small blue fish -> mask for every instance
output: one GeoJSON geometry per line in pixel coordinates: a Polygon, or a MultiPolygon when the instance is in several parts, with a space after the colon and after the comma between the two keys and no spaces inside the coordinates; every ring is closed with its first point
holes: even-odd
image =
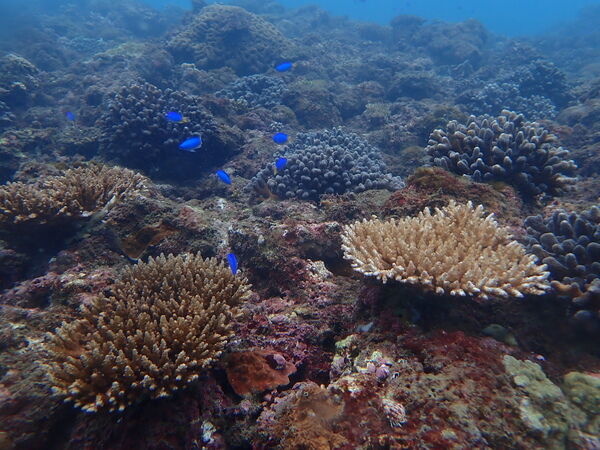
{"type": "Polygon", "coordinates": [[[274,175],[277,175],[279,171],[283,170],[286,167],[287,163],[287,159],[283,157],[279,157],[275,163],[274,171],[274,175]]]}
{"type": "Polygon", "coordinates": [[[182,150],[190,152],[193,152],[202,145],[202,140],[199,136],[195,136],[187,139],[180,144],[179,147],[182,150]]]}
{"type": "Polygon", "coordinates": [[[229,253],[227,256],[228,261],[231,271],[233,275],[236,275],[238,268],[238,263],[236,255],[233,253],[229,253]]]}
{"type": "Polygon", "coordinates": [[[274,135],[273,138],[272,138],[275,143],[279,144],[283,144],[287,142],[288,140],[288,135],[284,133],[279,132],[274,135]]]}
{"type": "Polygon", "coordinates": [[[75,121],[75,116],[72,112],[68,111],[65,113],[67,120],[71,121],[75,121]]]}
{"type": "Polygon", "coordinates": [[[287,159],[284,157],[279,157],[275,164],[276,169],[279,171],[283,170],[286,167],[287,163],[287,159]]]}
{"type": "Polygon", "coordinates": [[[288,61],[289,62],[285,62],[278,64],[280,65],[275,66],[275,70],[279,72],[284,72],[288,71],[293,68],[293,63],[288,61]]]}
{"type": "Polygon", "coordinates": [[[226,172],[222,170],[218,170],[216,173],[217,176],[226,184],[231,185],[231,179],[229,175],[226,172]]]}
{"type": "Polygon", "coordinates": [[[166,113],[164,117],[169,121],[175,122],[177,123],[188,122],[188,119],[183,117],[183,115],[177,112],[173,111],[166,113]]]}

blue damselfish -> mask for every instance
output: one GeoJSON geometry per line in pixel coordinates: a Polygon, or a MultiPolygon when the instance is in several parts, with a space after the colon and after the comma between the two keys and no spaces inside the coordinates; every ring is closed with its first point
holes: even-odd
{"type": "Polygon", "coordinates": [[[218,170],[216,173],[217,176],[225,183],[229,185],[231,184],[231,179],[229,175],[224,171],[222,170],[218,170]]]}
{"type": "Polygon", "coordinates": [[[182,122],[185,120],[184,119],[183,115],[177,112],[173,111],[172,111],[165,114],[165,118],[170,121],[175,122],[182,122]]]}
{"type": "Polygon", "coordinates": [[[180,144],[179,147],[182,150],[190,152],[193,152],[202,145],[202,140],[199,136],[195,136],[187,139],[180,144]]]}
{"type": "Polygon", "coordinates": [[[227,256],[228,261],[231,271],[233,275],[236,275],[238,268],[238,263],[236,255],[233,253],[229,253],[227,256]]]}
{"type": "Polygon", "coordinates": [[[279,144],[283,144],[287,142],[288,140],[288,135],[284,133],[279,132],[274,135],[273,138],[272,138],[275,143],[279,144]]]}
{"type": "Polygon", "coordinates": [[[281,157],[276,161],[275,166],[278,171],[283,170],[287,164],[287,160],[285,157],[281,157]]]}
{"type": "Polygon", "coordinates": [[[275,70],[279,72],[284,72],[288,71],[293,68],[293,63],[291,62],[284,62],[275,66],[275,70]]]}

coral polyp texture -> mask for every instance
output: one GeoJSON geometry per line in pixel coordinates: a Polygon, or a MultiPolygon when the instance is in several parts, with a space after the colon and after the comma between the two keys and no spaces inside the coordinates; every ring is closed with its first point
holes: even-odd
{"type": "Polygon", "coordinates": [[[347,192],[360,192],[370,189],[396,189],[403,186],[401,179],[385,172],[385,165],[378,151],[357,135],[338,128],[307,133],[300,133],[291,144],[287,145],[280,155],[287,157],[286,167],[275,173],[272,165],[261,170],[252,181],[252,186],[258,191],[267,190],[281,198],[297,198],[307,200],[318,200],[322,194],[341,194],[347,192]]]}
{"type": "Polygon", "coordinates": [[[156,174],[173,177],[188,177],[197,175],[198,171],[211,165],[221,163],[236,152],[240,143],[239,136],[235,129],[219,123],[202,104],[200,99],[182,92],[169,89],[163,90],[149,83],[134,83],[120,89],[109,102],[105,112],[99,121],[103,134],[100,142],[101,152],[106,158],[115,160],[124,165],[143,170],[151,175],[156,174]],[[202,140],[202,157],[197,153],[184,152],[178,148],[179,144],[192,136],[200,136],[202,140]],[[178,122],[169,120],[164,116],[170,112],[176,112],[182,115],[182,120],[178,122]]]}
{"type": "Polygon", "coordinates": [[[269,108],[281,104],[283,94],[287,91],[286,85],[282,79],[264,75],[258,74],[240,78],[223,89],[216,92],[215,95],[219,97],[227,98],[244,106],[252,108],[259,107],[269,108]]]}
{"type": "Polygon", "coordinates": [[[229,269],[215,259],[204,259],[199,255],[186,254],[178,256],[161,256],[130,268],[113,287],[111,296],[98,298],[90,305],[83,305],[80,318],[57,329],[48,346],[52,359],[49,370],[53,390],[87,412],[94,412],[101,409],[120,410],[145,398],[159,398],[168,396],[192,382],[220,356],[234,332],[234,324],[239,315],[239,306],[250,294],[246,278],[232,275],[229,269]]]}
{"type": "Polygon", "coordinates": [[[41,225],[52,224],[57,225],[80,218],[86,217],[112,205],[118,200],[141,194],[149,189],[150,183],[148,179],[138,173],[127,169],[96,164],[69,169],[62,175],[43,178],[35,183],[10,182],[0,188],[0,227],[7,228],[28,224],[41,225]]]}
{"type": "Polygon", "coordinates": [[[225,66],[231,68],[239,75],[247,75],[267,70],[274,62],[279,60],[290,46],[288,40],[276,27],[259,16],[251,13],[237,6],[211,5],[202,9],[199,14],[194,15],[188,23],[167,42],[167,47],[178,62],[191,62],[200,68],[207,69],[214,69],[225,66]],[[228,47],[227,51],[222,49],[224,45],[228,47]]]}
{"type": "Polygon", "coordinates": [[[594,322],[596,328],[600,330],[600,206],[594,206],[580,213],[557,210],[549,217],[545,219],[542,215],[530,216],[524,221],[528,231],[527,242],[532,252],[536,255],[548,266],[554,286],[558,291],[573,297],[574,318],[586,322],[594,322]]]}
{"type": "Polygon", "coordinates": [[[451,201],[449,205],[432,213],[428,207],[415,217],[382,221],[378,219],[364,220],[345,226],[342,235],[344,255],[351,263],[354,269],[368,276],[374,276],[386,283],[390,279],[418,286],[439,294],[468,295],[484,299],[491,297],[522,297],[526,294],[543,294],[548,288],[546,266],[537,264],[535,256],[526,253],[524,247],[512,239],[507,228],[499,226],[491,214],[486,216],[481,205],[475,208],[471,203],[461,204],[451,201]]]}
{"type": "Polygon", "coordinates": [[[471,115],[466,124],[461,124],[455,120],[448,122],[445,130],[437,129],[431,133],[426,150],[430,154],[433,164],[455,173],[468,176],[475,181],[482,182],[500,181],[516,186],[525,196],[533,196],[543,193],[554,195],[561,193],[570,184],[574,182],[573,177],[577,168],[574,162],[568,159],[569,151],[556,145],[556,137],[537,123],[526,121],[523,115],[504,110],[497,118],[486,116],[476,117],[471,115]]]}

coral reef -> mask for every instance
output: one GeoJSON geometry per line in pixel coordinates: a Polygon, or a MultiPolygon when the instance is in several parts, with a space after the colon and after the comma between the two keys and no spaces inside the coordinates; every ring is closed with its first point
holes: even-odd
{"type": "Polygon", "coordinates": [[[239,7],[222,5],[210,5],[200,10],[180,31],[170,38],[167,44],[168,49],[178,62],[193,62],[198,68],[209,69],[216,69],[224,66],[229,67],[241,76],[265,71],[275,62],[281,59],[290,46],[286,37],[274,26],[257,15],[250,13],[239,7]],[[223,46],[227,46],[227,50],[223,50],[223,46]]]}
{"type": "MultiPolygon", "coordinates": [[[[190,11],[171,3],[160,10],[138,0],[0,2],[0,185],[0,246],[0,449],[259,449],[509,448],[524,449],[600,448],[600,348],[599,205],[598,192],[600,125],[600,42],[596,22],[600,8],[592,9],[567,32],[555,25],[545,37],[507,37],[472,20],[460,23],[404,15],[383,26],[334,15],[318,6],[284,7],[274,0],[192,1],[190,11]],[[194,135],[202,138],[201,146],[185,152],[179,145],[194,135]],[[271,137],[284,132],[290,139],[278,146],[271,137]]],[[[452,17],[466,17],[487,7],[457,5],[452,17]]]]}
{"type": "Polygon", "coordinates": [[[49,372],[54,390],[86,411],[92,412],[105,408],[112,411],[123,409],[147,396],[154,398],[164,397],[198,379],[200,372],[210,366],[221,354],[227,342],[233,335],[233,325],[239,314],[239,306],[250,294],[245,278],[233,276],[227,268],[213,259],[204,259],[199,255],[189,255],[158,257],[129,269],[113,287],[111,297],[99,297],[90,305],[82,306],[82,317],[57,329],[48,346],[52,357],[49,372]]]}
{"type": "Polygon", "coordinates": [[[469,90],[464,92],[457,97],[457,103],[464,105],[464,110],[476,115],[492,115],[506,109],[513,111],[535,120],[542,119],[553,119],[557,114],[557,108],[549,98],[535,94],[528,97],[522,96],[518,85],[514,83],[504,82],[491,82],[478,89],[469,90]]]}
{"type": "Polygon", "coordinates": [[[572,160],[567,160],[568,150],[556,146],[556,137],[538,124],[525,121],[522,115],[505,110],[496,119],[486,116],[479,118],[471,115],[466,125],[451,120],[446,126],[446,130],[436,129],[431,133],[427,150],[430,154],[434,164],[456,173],[466,175],[477,181],[502,181],[516,186],[524,195],[529,196],[545,193],[555,195],[561,192],[572,182],[576,167],[572,160]]]}
{"type": "Polygon", "coordinates": [[[402,189],[395,192],[388,198],[384,206],[383,211],[385,216],[402,217],[416,215],[426,207],[432,208],[445,206],[453,199],[466,200],[482,204],[486,210],[492,212],[504,223],[520,227],[522,223],[521,212],[524,204],[513,188],[507,185],[493,185],[477,183],[467,178],[453,174],[439,167],[418,167],[406,180],[406,186],[402,189]]]}
{"type": "Polygon", "coordinates": [[[172,178],[189,178],[197,175],[198,171],[207,170],[214,165],[222,163],[236,152],[241,141],[241,135],[236,129],[220,123],[204,108],[200,99],[172,89],[162,90],[148,83],[141,83],[122,88],[109,103],[106,111],[100,120],[103,133],[101,141],[101,153],[107,158],[116,160],[125,165],[144,170],[150,175],[166,176],[172,178]],[[177,147],[184,140],[197,135],[202,137],[202,155],[182,151],[177,147]],[[180,122],[167,121],[164,115],[171,111],[176,111],[183,115],[184,120],[180,122]]]}
{"type": "MultiPolygon", "coordinates": [[[[418,27],[415,33],[410,36],[412,44],[424,47],[437,64],[459,64],[467,62],[475,66],[481,64],[483,48],[488,38],[487,32],[481,23],[473,19],[464,22],[455,24],[443,23],[437,23],[424,26],[418,27]]],[[[400,25],[397,20],[396,27],[400,25]]]]}
{"type": "Polygon", "coordinates": [[[471,203],[460,205],[452,201],[446,208],[436,210],[433,215],[428,207],[416,217],[384,222],[377,219],[364,220],[345,227],[342,236],[344,255],[351,262],[354,269],[368,276],[374,276],[385,282],[390,279],[416,285],[439,294],[468,295],[486,299],[490,297],[521,297],[525,294],[541,294],[547,290],[545,266],[537,265],[534,256],[526,254],[523,247],[511,238],[508,230],[499,226],[492,216],[485,216],[481,205],[474,209],[471,203]]]}
{"type": "Polygon", "coordinates": [[[0,58],[0,100],[13,109],[22,109],[30,104],[33,99],[36,92],[40,85],[40,71],[36,66],[26,59],[20,56],[10,53],[0,58]]]}
{"type": "Polygon", "coordinates": [[[103,209],[112,207],[115,202],[140,194],[150,188],[150,183],[144,176],[127,169],[95,164],[66,170],[62,175],[46,177],[34,183],[12,182],[0,187],[0,227],[11,230],[17,229],[21,230],[25,227],[52,226],[59,226],[75,220],[87,217],[103,209]]]}
{"type": "Polygon", "coordinates": [[[323,80],[300,80],[289,83],[288,88],[283,97],[283,103],[291,109],[300,123],[309,128],[313,128],[332,127],[341,125],[342,121],[341,112],[337,105],[339,98],[329,91],[327,81],[323,80]]]}
{"type": "Polygon", "coordinates": [[[530,216],[525,221],[528,233],[526,240],[528,247],[548,267],[554,287],[562,294],[573,298],[572,308],[574,313],[573,317],[580,323],[588,326],[596,331],[600,331],[600,207],[594,206],[580,213],[555,210],[550,217],[544,219],[542,215],[530,216]]]}
{"type": "Polygon", "coordinates": [[[510,355],[504,355],[503,364],[506,371],[512,378],[512,382],[520,392],[521,399],[518,410],[521,419],[531,432],[548,438],[558,435],[566,437],[569,433],[569,427],[582,428],[586,421],[586,414],[582,411],[570,404],[567,395],[561,391],[560,387],[554,384],[546,375],[539,365],[531,361],[525,361],[519,360],[510,355]]]}
{"type": "Polygon", "coordinates": [[[227,98],[247,107],[252,108],[260,107],[269,108],[281,104],[282,97],[286,90],[285,83],[279,78],[262,75],[250,75],[237,80],[223,89],[216,92],[215,96],[227,98]]]}
{"type": "Polygon", "coordinates": [[[266,189],[281,198],[297,198],[307,200],[317,200],[324,194],[341,194],[345,192],[361,192],[368,189],[389,188],[398,188],[402,186],[401,180],[384,172],[384,164],[374,148],[355,134],[346,132],[339,128],[307,133],[300,133],[290,145],[277,155],[287,157],[287,166],[275,174],[272,164],[262,170],[252,179],[252,186],[260,192],[266,189]]]}
{"type": "Polygon", "coordinates": [[[549,61],[538,59],[520,67],[511,75],[508,81],[517,84],[521,95],[525,97],[529,97],[541,95],[549,99],[558,107],[565,107],[572,98],[566,76],[556,65],[549,61]]]}
{"type": "Polygon", "coordinates": [[[503,110],[515,111],[531,119],[537,120],[554,118],[560,109],[567,105],[573,98],[570,85],[567,81],[565,74],[550,62],[544,59],[529,46],[514,43],[500,48],[496,51],[495,59],[501,61],[499,67],[493,71],[488,67],[483,67],[471,75],[466,80],[458,82],[458,95],[455,102],[464,105],[464,110],[475,115],[489,114],[494,116],[503,110]]]}
{"type": "Polygon", "coordinates": [[[225,364],[228,380],[237,395],[243,396],[253,393],[258,393],[289,384],[289,376],[297,371],[295,365],[285,360],[284,356],[277,352],[262,349],[258,350],[241,352],[233,352],[228,355],[225,360],[225,364]]]}
{"type": "MultiPolygon", "coordinates": [[[[291,389],[278,394],[270,405],[263,410],[258,418],[259,438],[254,443],[287,448],[446,448],[459,447],[524,448],[553,446],[557,442],[591,449],[598,442],[595,438],[593,407],[588,414],[577,405],[582,403],[581,395],[571,396],[571,387],[563,391],[549,379],[538,364],[515,355],[511,349],[488,338],[477,338],[458,332],[435,332],[427,336],[409,332],[402,336],[400,345],[366,343],[367,338],[354,333],[337,342],[332,371],[332,380],[326,388],[313,382],[298,383],[291,389]],[[382,376],[381,367],[386,367],[387,376],[382,376]]],[[[593,383],[577,386],[574,379],[569,385],[597,397],[593,383]]]]}

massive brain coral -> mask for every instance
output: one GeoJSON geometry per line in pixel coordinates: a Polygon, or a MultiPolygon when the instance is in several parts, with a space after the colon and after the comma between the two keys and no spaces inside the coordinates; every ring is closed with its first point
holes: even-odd
{"type": "Polygon", "coordinates": [[[452,201],[446,208],[437,209],[433,215],[428,208],[415,217],[382,221],[377,219],[365,220],[346,226],[342,234],[343,251],[354,269],[368,276],[374,276],[385,282],[390,279],[412,284],[439,294],[468,295],[485,299],[489,297],[521,297],[525,294],[542,294],[549,286],[546,280],[548,274],[544,265],[537,265],[535,256],[526,253],[524,248],[517,242],[511,239],[508,229],[498,225],[491,215],[485,216],[481,205],[474,209],[471,203],[461,205],[452,201]]]}
{"type": "Polygon", "coordinates": [[[173,36],[166,45],[168,49],[179,63],[194,63],[198,68],[207,69],[213,69],[223,67],[231,67],[240,76],[263,72],[280,60],[290,46],[289,42],[273,25],[256,15],[248,12],[240,7],[220,5],[211,5],[204,8],[187,23],[184,28],[173,36]]]}
{"type": "Polygon", "coordinates": [[[275,174],[272,165],[263,169],[252,179],[252,186],[259,192],[266,189],[280,198],[298,198],[308,200],[318,200],[322,194],[339,194],[347,192],[361,192],[369,189],[386,188],[396,189],[402,187],[401,179],[384,172],[385,165],[376,149],[355,134],[346,132],[339,128],[299,134],[291,144],[287,145],[281,154],[287,158],[287,165],[275,174]]]}
{"type": "Polygon", "coordinates": [[[232,275],[229,269],[214,259],[204,259],[199,255],[161,256],[128,269],[122,279],[113,286],[111,296],[98,298],[90,305],[82,306],[82,317],[57,329],[48,345],[52,360],[48,368],[53,390],[86,411],[93,412],[101,409],[120,410],[146,397],[157,398],[168,396],[192,382],[220,356],[234,332],[234,324],[239,315],[239,305],[250,295],[246,278],[232,275]]]}
{"type": "Polygon", "coordinates": [[[574,161],[566,159],[569,154],[568,150],[556,146],[556,137],[535,122],[527,122],[522,115],[504,109],[496,119],[486,116],[477,117],[470,116],[466,125],[453,120],[447,123],[446,130],[436,129],[431,133],[427,150],[431,157],[433,164],[459,174],[465,175],[478,182],[501,181],[514,185],[526,195],[536,195],[541,193],[558,194],[572,182],[576,167],[574,161]]]}
{"type": "Polygon", "coordinates": [[[221,123],[203,106],[200,98],[169,89],[162,90],[150,83],[135,83],[123,88],[114,95],[100,121],[103,134],[101,141],[101,153],[108,159],[114,159],[125,165],[144,170],[147,174],[176,178],[188,178],[197,176],[200,171],[221,164],[238,151],[242,141],[241,131],[221,123]],[[179,149],[178,145],[188,137],[199,135],[203,141],[201,151],[194,153],[186,152],[179,149]],[[165,118],[165,114],[172,111],[181,113],[184,118],[181,122],[170,121],[165,118]]]}

